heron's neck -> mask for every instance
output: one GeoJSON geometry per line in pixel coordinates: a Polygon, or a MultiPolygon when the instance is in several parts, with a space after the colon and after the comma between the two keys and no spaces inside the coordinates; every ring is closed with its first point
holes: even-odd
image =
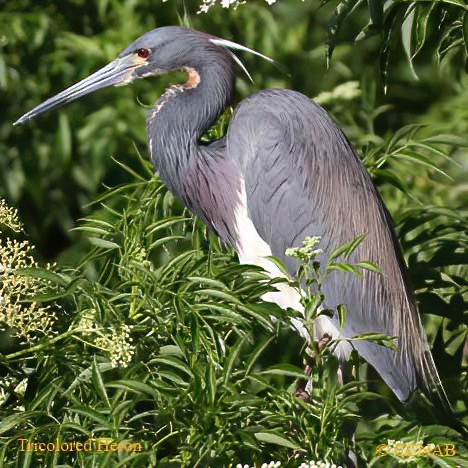
{"type": "Polygon", "coordinates": [[[178,196],[184,200],[183,188],[179,185],[184,183],[184,170],[189,171],[194,159],[198,156],[201,150],[199,139],[213,124],[225,109],[231,100],[234,82],[234,70],[219,69],[213,66],[198,70],[188,69],[190,79],[184,84],[170,87],[157,101],[147,119],[147,127],[149,146],[152,162],[159,175],[168,188],[178,196]]]}

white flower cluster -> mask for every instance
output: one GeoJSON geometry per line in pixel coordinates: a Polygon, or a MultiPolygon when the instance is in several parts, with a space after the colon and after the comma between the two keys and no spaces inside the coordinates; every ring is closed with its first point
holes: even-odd
{"type": "MultiPolygon", "coordinates": [[[[314,461],[313,460],[308,462],[304,462],[299,465],[299,468],[344,468],[338,465],[329,463],[330,462],[314,461]]],[[[269,463],[263,463],[260,468],[277,468],[281,467],[281,461],[272,461],[269,463]]],[[[254,466],[250,466],[247,464],[243,465],[239,463],[236,466],[236,468],[257,468],[254,466]]]]}
{"type": "Polygon", "coordinates": [[[342,468],[342,466],[339,466],[335,464],[330,464],[329,462],[315,461],[311,461],[302,463],[299,467],[300,468],[342,468]]]}
{"type": "MultiPolygon", "coordinates": [[[[235,9],[239,6],[247,2],[244,0],[202,0],[198,13],[207,13],[211,8],[217,4],[220,4],[224,8],[231,8],[235,9]]],[[[273,5],[277,0],[265,0],[268,5],[273,5]]]]}
{"type": "Polygon", "coordinates": [[[89,346],[93,346],[106,352],[109,356],[113,368],[120,367],[126,368],[130,362],[135,352],[133,344],[133,340],[131,336],[131,326],[124,324],[116,327],[108,328],[99,328],[96,322],[96,309],[87,309],[81,313],[81,316],[78,324],[77,329],[83,336],[89,346]]]}
{"type": "Polygon", "coordinates": [[[17,210],[15,208],[9,207],[3,199],[0,199],[0,224],[6,226],[12,230],[16,232],[22,231],[22,225],[19,219],[17,210]]]}
{"type": "Polygon", "coordinates": [[[94,309],[87,309],[82,311],[80,317],[77,329],[86,335],[90,335],[97,330],[96,321],[95,322],[96,310],[94,309]]]}
{"type": "MultiPolygon", "coordinates": [[[[28,276],[21,274],[21,270],[32,267],[39,267],[32,255],[33,247],[28,241],[17,241],[15,238],[0,239],[0,330],[10,329],[17,336],[29,342],[36,338],[38,333],[49,336],[53,336],[53,325],[57,319],[50,306],[44,306],[33,300],[34,297],[49,291],[52,286],[48,281],[41,278],[28,276]]],[[[0,224],[18,232],[22,229],[16,210],[8,207],[3,200],[0,200],[0,224]]],[[[52,269],[49,264],[46,269],[52,269]]]]}
{"type": "MultiPolygon", "coordinates": [[[[281,467],[281,462],[277,461],[272,461],[268,463],[263,463],[261,466],[261,468],[277,468],[281,467]]],[[[254,466],[250,467],[248,464],[242,465],[243,464],[238,464],[237,463],[236,468],[257,468],[254,466]]]]}
{"type": "Polygon", "coordinates": [[[296,258],[301,261],[309,261],[324,251],[321,249],[314,249],[315,245],[319,243],[321,239],[320,237],[306,237],[302,243],[302,247],[294,248],[290,248],[286,249],[285,254],[291,257],[296,258]]]}
{"type": "Polygon", "coordinates": [[[125,368],[130,363],[135,352],[132,339],[130,335],[131,327],[125,324],[118,328],[112,328],[110,335],[103,335],[97,338],[96,342],[96,346],[107,351],[110,357],[112,368],[121,367],[125,368]]]}
{"type": "Polygon", "coordinates": [[[330,91],[324,91],[314,98],[314,101],[322,105],[328,104],[335,101],[350,101],[360,96],[361,92],[358,81],[350,81],[339,85],[330,91]]]}

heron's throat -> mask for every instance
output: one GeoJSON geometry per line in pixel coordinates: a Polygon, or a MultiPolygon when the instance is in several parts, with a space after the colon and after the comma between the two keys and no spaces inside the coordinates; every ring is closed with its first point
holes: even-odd
{"type": "Polygon", "coordinates": [[[177,158],[180,162],[198,147],[200,138],[216,121],[231,101],[234,86],[235,70],[229,62],[207,66],[203,65],[196,68],[186,66],[179,68],[189,74],[185,83],[170,86],[156,102],[147,119],[147,128],[152,159],[155,166],[163,165],[164,161],[169,155],[177,158]]]}
{"type": "Polygon", "coordinates": [[[166,104],[178,95],[184,92],[195,88],[199,85],[201,80],[200,75],[194,68],[188,67],[184,67],[179,70],[187,72],[188,76],[186,83],[180,84],[172,85],[168,88],[166,90],[157,101],[150,114],[148,117],[148,130],[150,124],[156,117],[160,112],[166,104]]]}
{"type": "Polygon", "coordinates": [[[183,70],[184,71],[188,73],[188,77],[187,81],[181,86],[185,89],[191,89],[196,88],[199,84],[201,80],[200,75],[196,69],[189,67],[184,67],[183,70]]]}

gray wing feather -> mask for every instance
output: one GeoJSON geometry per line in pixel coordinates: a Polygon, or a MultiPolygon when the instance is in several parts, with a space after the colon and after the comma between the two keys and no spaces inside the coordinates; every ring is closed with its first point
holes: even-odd
{"type": "Polygon", "coordinates": [[[330,251],[362,234],[366,234],[366,238],[349,260],[353,263],[364,260],[379,264],[382,274],[365,271],[362,279],[348,273],[334,271],[326,280],[323,289],[327,307],[334,308],[340,303],[348,306],[344,335],[350,337],[359,333],[373,331],[398,336],[398,352],[370,342],[353,342],[358,351],[378,372],[401,400],[407,400],[421,380],[439,388],[440,383],[420,322],[415,302],[405,279],[405,267],[398,243],[393,232],[390,218],[370,177],[344,135],[324,110],[300,93],[287,90],[265,90],[251,96],[243,101],[235,112],[227,135],[228,155],[245,175],[248,212],[259,234],[270,246],[273,254],[283,261],[293,276],[298,266],[295,260],[285,256],[286,248],[300,246],[306,236],[322,236],[321,246],[325,252],[320,259],[325,264],[330,251]]]}

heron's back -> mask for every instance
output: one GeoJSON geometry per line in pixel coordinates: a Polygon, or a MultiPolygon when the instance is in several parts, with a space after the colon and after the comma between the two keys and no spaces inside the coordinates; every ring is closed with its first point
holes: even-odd
{"type": "Polygon", "coordinates": [[[375,367],[399,398],[406,401],[421,377],[427,382],[437,384],[438,379],[420,322],[413,296],[405,278],[405,267],[402,255],[391,224],[391,220],[369,175],[344,135],[325,111],[302,94],[288,90],[264,90],[242,101],[234,114],[227,136],[228,155],[239,167],[245,179],[245,189],[248,215],[260,237],[271,248],[271,252],[285,263],[291,275],[295,274],[298,266],[295,260],[285,256],[286,248],[300,246],[306,236],[320,236],[324,254],[319,258],[324,267],[332,250],[362,234],[367,236],[350,258],[350,262],[368,261],[378,264],[381,274],[365,270],[362,279],[350,273],[335,271],[328,276],[323,285],[326,307],[335,308],[339,303],[347,306],[347,317],[343,335],[347,337],[371,331],[398,336],[399,352],[365,341],[353,343],[362,356],[375,367]]]}

